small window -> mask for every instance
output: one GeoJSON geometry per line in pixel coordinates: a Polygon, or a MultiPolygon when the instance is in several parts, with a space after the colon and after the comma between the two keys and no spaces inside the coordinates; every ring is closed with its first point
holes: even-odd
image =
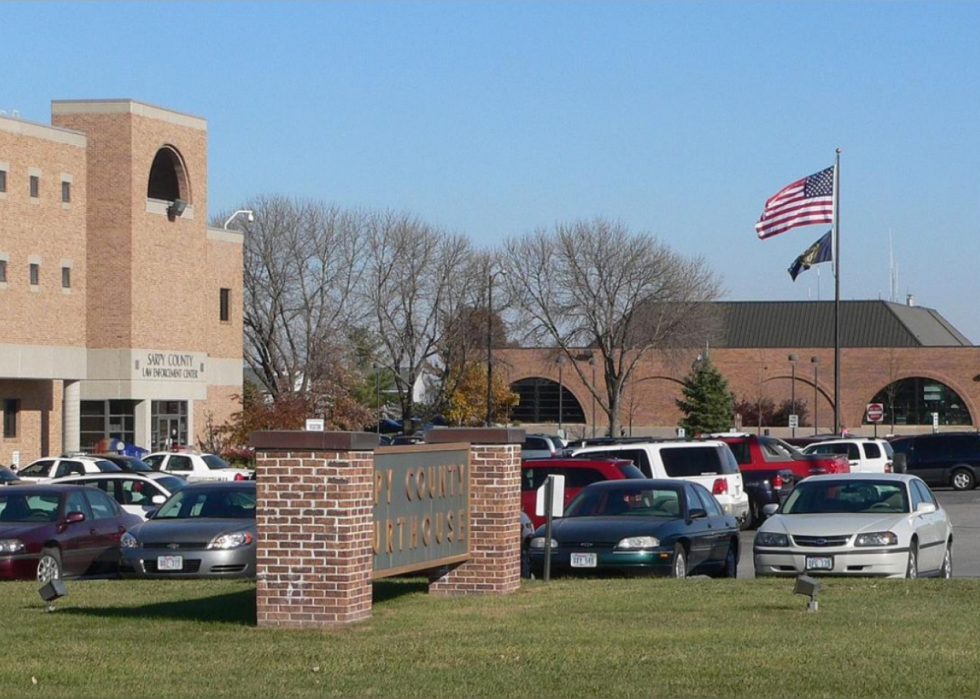
{"type": "Polygon", "coordinates": [[[84,514],[86,519],[92,520],[92,513],[83,491],[74,491],[69,493],[65,508],[65,515],[75,512],[80,512],[84,514]]]}
{"type": "Polygon", "coordinates": [[[169,461],[167,465],[167,470],[175,472],[179,471],[182,472],[189,472],[193,470],[192,462],[190,458],[186,456],[179,456],[175,455],[170,457],[169,461]]]}
{"type": "Polygon", "coordinates": [[[220,288],[220,322],[228,322],[230,319],[230,294],[231,290],[228,288],[220,288]]]}
{"type": "Polygon", "coordinates": [[[112,519],[118,516],[119,511],[117,503],[106,494],[100,490],[93,490],[86,492],[86,496],[89,502],[95,520],[106,519],[112,519]]]}
{"type": "Polygon", "coordinates": [[[16,399],[5,399],[4,404],[3,429],[3,435],[5,439],[15,439],[18,435],[18,425],[19,421],[20,401],[16,399]]]}
{"type": "Polygon", "coordinates": [[[736,459],[737,463],[742,464],[747,464],[751,463],[751,457],[750,446],[748,442],[737,442],[735,443],[729,443],[729,446],[736,459]]]}
{"type": "Polygon", "coordinates": [[[0,260],[0,283],[7,283],[7,260],[0,260]]]}
{"type": "Polygon", "coordinates": [[[39,176],[31,175],[30,178],[30,198],[39,198],[39,176]]]}
{"type": "Polygon", "coordinates": [[[7,189],[7,172],[4,170],[0,170],[0,193],[6,193],[7,189]]]}
{"type": "Polygon", "coordinates": [[[35,286],[39,286],[39,269],[40,265],[36,263],[30,263],[29,268],[29,279],[30,285],[35,286]]]}
{"type": "Polygon", "coordinates": [[[71,183],[66,181],[61,182],[62,200],[63,203],[70,203],[71,199],[71,183]]]}
{"type": "Polygon", "coordinates": [[[872,442],[864,442],[864,448],[865,454],[867,459],[877,459],[881,458],[881,451],[878,445],[872,442]]]}
{"type": "Polygon", "coordinates": [[[71,267],[62,267],[62,287],[66,289],[71,288],[71,267]]]}

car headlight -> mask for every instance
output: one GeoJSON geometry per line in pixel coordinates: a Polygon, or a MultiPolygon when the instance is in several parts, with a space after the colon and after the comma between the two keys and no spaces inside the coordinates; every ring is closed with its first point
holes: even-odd
{"type": "Polygon", "coordinates": [[[22,541],[15,539],[7,539],[5,540],[0,540],[0,554],[14,554],[21,553],[25,550],[25,546],[22,541]]]}
{"type": "Polygon", "coordinates": [[[214,538],[208,545],[207,549],[231,549],[245,546],[253,542],[253,537],[251,533],[247,531],[239,531],[220,535],[214,538]]]}
{"type": "Polygon", "coordinates": [[[855,546],[890,546],[898,544],[898,538],[896,534],[890,531],[878,532],[859,534],[855,541],[855,546]]]}
{"type": "Polygon", "coordinates": [[[766,547],[789,547],[789,538],[786,534],[767,532],[758,532],[756,536],[755,543],[757,546],[766,547]]]}
{"type": "Polygon", "coordinates": [[[645,536],[623,538],[614,548],[624,550],[631,550],[644,549],[658,547],[660,543],[657,537],[645,536]]]}
{"type": "MultiPolygon", "coordinates": [[[[544,549],[545,545],[546,537],[533,537],[530,542],[530,548],[535,549],[544,549]]],[[[552,538],[551,543],[551,548],[554,549],[558,547],[558,542],[552,538]]]]}
{"type": "Polygon", "coordinates": [[[125,532],[120,539],[120,548],[139,548],[139,543],[136,537],[129,532],[125,532]]]}

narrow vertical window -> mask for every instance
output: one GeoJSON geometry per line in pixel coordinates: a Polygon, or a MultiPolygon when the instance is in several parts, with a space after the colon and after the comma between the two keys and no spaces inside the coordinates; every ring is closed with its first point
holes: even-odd
{"type": "Polygon", "coordinates": [[[0,170],[0,193],[5,193],[7,190],[7,172],[4,170],[0,170]]]}
{"type": "Polygon", "coordinates": [[[0,283],[7,283],[7,260],[0,260],[0,283]]]}
{"type": "Polygon", "coordinates": [[[226,288],[220,288],[220,322],[229,322],[230,318],[230,289],[226,288]]]}
{"type": "Polygon", "coordinates": [[[66,289],[71,288],[71,267],[62,267],[62,287],[66,289]]]}
{"type": "Polygon", "coordinates": [[[29,277],[30,285],[35,286],[39,286],[39,269],[40,265],[36,263],[31,263],[29,267],[29,277]]]}
{"type": "Polygon", "coordinates": [[[71,199],[71,183],[66,181],[61,182],[62,190],[62,203],[70,203],[71,199]]]}
{"type": "Polygon", "coordinates": [[[30,198],[39,198],[39,176],[31,175],[30,178],[30,198]]]}
{"type": "Polygon", "coordinates": [[[4,408],[3,421],[3,435],[5,439],[13,439],[18,437],[18,417],[20,406],[20,401],[16,399],[6,399],[3,404],[4,408]]]}

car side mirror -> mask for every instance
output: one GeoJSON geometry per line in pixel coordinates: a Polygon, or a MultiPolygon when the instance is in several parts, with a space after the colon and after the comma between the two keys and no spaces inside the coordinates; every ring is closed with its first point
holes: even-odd
{"type": "Polygon", "coordinates": [[[770,517],[775,514],[779,510],[779,505],[775,503],[770,503],[763,506],[762,511],[764,517],[766,518],[770,517]]]}
{"type": "Polygon", "coordinates": [[[85,516],[83,512],[69,512],[66,518],[66,522],[70,524],[75,523],[79,523],[85,521],[85,516]]]}
{"type": "Polygon", "coordinates": [[[690,519],[706,518],[707,514],[706,510],[702,508],[693,508],[689,510],[689,515],[690,519]]]}
{"type": "Polygon", "coordinates": [[[933,513],[937,511],[937,507],[935,504],[926,502],[920,502],[916,508],[916,514],[924,515],[933,513]]]}
{"type": "Polygon", "coordinates": [[[164,504],[166,500],[166,496],[159,494],[153,496],[151,500],[152,504],[158,506],[164,504]]]}

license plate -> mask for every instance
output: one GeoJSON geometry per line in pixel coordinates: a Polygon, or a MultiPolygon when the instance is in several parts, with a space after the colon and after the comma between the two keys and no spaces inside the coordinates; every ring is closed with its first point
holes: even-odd
{"type": "Polygon", "coordinates": [[[157,565],[158,570],[175,571],[179,571],[183,569],[183,556],[158,556],[157,565]]]}
{"type": "Polygon", "coordinates": [[[809,555],[806,559],[806,570],[833,570],[833,557],[810,557],[809,555]]]}
{"type": "Polygon", "coordinates": [[[595,568],[597,565],[597,554],[593,553],[571,553],[571,567],[580,568],[595,568]]]}

